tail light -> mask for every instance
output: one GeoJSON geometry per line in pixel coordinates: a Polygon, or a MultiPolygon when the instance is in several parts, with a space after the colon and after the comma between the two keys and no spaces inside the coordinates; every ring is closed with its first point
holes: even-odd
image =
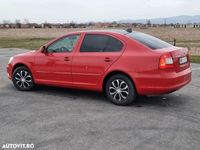
{"type": "Polygon", "coordinates": [[[174,66],[174,62],[171,54],[169,53],[162,55],[160,59],[159,66],[160,70],[161,69],[173,68],[174,66]]]}

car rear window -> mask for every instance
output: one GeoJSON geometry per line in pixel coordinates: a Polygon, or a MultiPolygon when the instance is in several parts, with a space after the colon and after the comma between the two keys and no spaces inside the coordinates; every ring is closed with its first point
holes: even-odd
{"type": "Polygon", "coordinates": [[[159,49],[161,49],[165,48],[172,47],[172,45],[168,43],[157,38],[150,35],[138,32],[133,32],[129,34],[127,34],[128,37],[137,41],[150,48],[154,50],[159,49]]]}

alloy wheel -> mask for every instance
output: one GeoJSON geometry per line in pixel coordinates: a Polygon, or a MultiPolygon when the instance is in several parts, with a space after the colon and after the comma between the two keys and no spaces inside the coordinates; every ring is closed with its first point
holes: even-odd
{"type": "Polygon", "coordinates": [[[109,87],[109,93],[113,98],[115,100],[119,101],[119,102],[123,101],[127,99],[129,95],[129,88],[128,84],[124,81],[120,79],[114,79],[116,80],[112,81],[109,87]]]}
{"type": "Polygon", "coordinates": [[[25,70],[19,70],[15,75],[14,77],[16,85],[20,87],[21,88],[25,89],[31,87],[31,86],[33,83],[31,74],[27,71],[25,70]]]}

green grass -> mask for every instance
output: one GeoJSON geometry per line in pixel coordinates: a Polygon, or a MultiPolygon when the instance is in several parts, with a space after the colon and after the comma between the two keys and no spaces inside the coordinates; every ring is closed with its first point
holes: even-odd
{"type": "Polygon", "coordinates": [[[192,63],[200,63],[200,56],[195,56],[191,55],[190,58],[192,63]]]}
{"type": "Polygon", "coordinates": [[[19,48],[28,49],[32,50],[40,48],[40,47],[48,42],[54,38],[0,38],[0,47],[3,48],[19,48]]]}
{"type": "MultiPolygon", "coordinates": [[[[40,47],[48,42],[54,38],[0,38],[0,48],[20,48],[34,50],[40,48],[40,47]]],[[[196,63],[200,63],[200,56],[191,56],[191,62],[196,63]]],[[[187,41],[189,42],[185,41],[187,42],[182,42],[186,44],[184,45],[181,46],[188,47],[186,46],[190,47],[187,44],[193,41],[187,41]]],[[[181,45],[180,43],[176,43],[180,46],[181,45]]],[[[197,43],[195,42],[194,42],[192,43],[197,43]]]]}

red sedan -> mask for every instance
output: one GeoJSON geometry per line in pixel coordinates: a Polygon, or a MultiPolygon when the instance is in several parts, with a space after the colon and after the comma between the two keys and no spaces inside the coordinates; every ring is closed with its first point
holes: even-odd
{"type": "Polygon", "coordinates": [[[174,92],[187,84],[191,81],[191,71],[189,59],[189,51],[185,48],[176,47],[149,35],[138,32],[133,32],[122,30],[99,30],[97,31],[87,31],[70,33],[54,40],[43,46],[38,50],[29,52],[11,57],[7,67],[8,76],[13,82],[15,87],[20,90],[25,91],[32,90],[35,85],[47,85],[72,88],[91,90],[99,91],[103,91],[111,102],[120,105],[129,105],[135,100],[137,95],[156,95],[174,92]]]}

